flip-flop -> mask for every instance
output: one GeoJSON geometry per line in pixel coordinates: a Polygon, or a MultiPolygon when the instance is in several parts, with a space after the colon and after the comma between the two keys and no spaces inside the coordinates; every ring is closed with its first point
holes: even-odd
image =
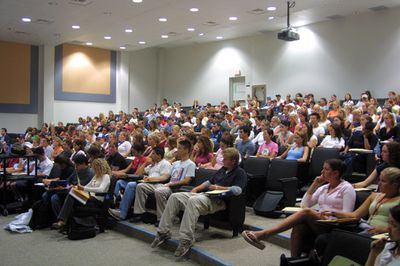
{"type": "Polygon", "coordinates": [[[265,244],[264,244],[260,241],[257,238],[251,231],[243,231],[241,234],[244,239],[250,244],[259,249],[262,250],[265,248],[265,244]]]}

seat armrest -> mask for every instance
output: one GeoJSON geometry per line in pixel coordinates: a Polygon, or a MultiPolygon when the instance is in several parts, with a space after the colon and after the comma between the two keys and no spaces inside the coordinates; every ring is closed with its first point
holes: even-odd
{"type": "Polygon", "coordinates": [[[247,176],[249,180],[252,179],[265,179],[266,177],[266,175],[259,175],[259,174],[257,175],[249,173],[247,173],[247,176]]]}
{"type": "Polygon", "coordinates": [[[190,192],[194,187],[195,186],[185,185],[184,186],[180,186],[178,190],[178,192],[190,192]]]}

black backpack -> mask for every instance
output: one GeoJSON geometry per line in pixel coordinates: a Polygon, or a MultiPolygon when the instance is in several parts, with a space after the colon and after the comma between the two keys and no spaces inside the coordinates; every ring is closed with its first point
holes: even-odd
{"type": "Polygon", "coordinates": [[[94,217],[93,216],[81,217],[72,216],[69,221],[68,234],[68,238],[71,240],[78,240],[92,238],[96,236],[96,221],[94,217]]]}
{"type": "Polygon", "coordinates": [[[39,200],[34,203],[33,203],[32,207],[33,213],[29,225],[32,230],[41,229],[48,227],[54,222],[55,222],[55,218],[52,211],[51,206],[51,204],[47,201],[39,200]]]}

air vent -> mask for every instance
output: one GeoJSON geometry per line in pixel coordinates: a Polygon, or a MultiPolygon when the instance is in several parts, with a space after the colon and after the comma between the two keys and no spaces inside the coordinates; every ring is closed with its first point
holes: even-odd
{"type": "Polygon", "coordinates": [[[16,31],[13,33],[17,34],[24,35],[31,35],[29,33],[21,31],[16,31]]]}
{"type": "Polygon", "coordinates": [[[168,32],[167,35],[170,37],[177,36],[181,34],[176,32],[170,31],[172,32],[168,32]]]}
{"type": "Polygon", "coordinates": [[[389,9],[388,7],[381,5],[382,6],[377,6],[369,8],[370,10],[376,12],[383,11],[389,9]]]}
{"type": "Polygon", "coordinates": [[[261,8],[255,8],[255,9],[248,11],[248,13],[256,15],[260,15],[266,13],[266,10],[261,8]]]}
{"type": "Polygon", "coordinates": [[[220,25],[216,22],[214,21],[208,21],[204,23],[203,24],[203,25],[210,26],[215,26],[220,25]]]}
{"type": "Polygon", "coordinates": [[[77,40],[74,40],[70,42],[73,44],[81,45],[85,44],[85,42],[77,40]]]}
{"type": "Polygon", "coordinates": [[[37,19],[33,22],[37,24],[48,25],[53,23],[54,22],[46,19],[39,19],[41,18],[37,19]]]}
{"type": "Polygon", "coordinates": [[[70,4],[83,6],[87,6],[93,2],[92,0],[69,0],[68,4],[69,3],[70,4]]]}
{"type": "Polygon", "coordinates": [[[345,18],[344,16],[340,15],[331,15],[333,16],[329,16],[326,18],[333,20],[337,20],[345,18]]]}

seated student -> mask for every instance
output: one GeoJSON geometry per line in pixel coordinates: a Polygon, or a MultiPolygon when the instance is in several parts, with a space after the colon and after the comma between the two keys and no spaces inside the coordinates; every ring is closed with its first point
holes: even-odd
{"type": "Polygon", "coordinates": [[[201,165],[200,168],[218,170],[223,167],[223,151],[227,148],[233,147],[234,137],[228,132],[224,132],[221,138],[219,148],[214,157],[212,161],[206,164],[201,165]]]}
{"type": "MultiPolygon", "coordinates": [[[[38,162],[39,160],[37,167],[37,174],[38,180],[37,178],[36,182],[41,182],[47,178],[50,174],[53,167],[53,162],[46,156],[43,148],[42,147],[38,147],[38,148],[33,149],[33,154],[37,156],[38,162]]],[[[35,181],[31,180],[17,180],[15,183],[15,188],[17,192],[21,195],[29,195],[27,196],[31,199],[29,200],[35,200],[34,198],[35,196],[32,189],[34,186],[35,181]]],[[[41,191],[40,196],[42,193],[41,191]]]]}
{"type": "Polygon", "coordinates": [[[385,127],[381,128],[378,133],[378,138],[379,136],[380,141],[387,141],[385,140],[392,141],[400,141],[400,127],[396,125],[396,120],[394,115],[390,113],[389,114],[385,114],[384,117],[385,127]]]}
{"type": "Polygon", "coordinates": [[[385,168],[390,167],[395,167],[400,168],[400,143],[396,142],[391,142],[393,143],[386,144],[383,146],[381,155],[382,157],[382,163],[378,165],[375,169],[364,181],[353,184],[354,188],[363,188],[368,186],[378,178],[380,177],[381,173],[385,168]]]}
{"type": "Polygon", "coordinates": [[[154,132],[152,133],[150,133],[147,137],[147,143],[148,145],[143,154],[146,157],[150,155],[151,151],[155,148],[159,146],[160,140],[158,134],[159,133],[154,132]]]}
{"type": "Polygon", "coordinates": [[[165,147],[165,151],[164,158],[170,162],[171,163],[175,161],[176,159],[175,157],[177,149],[177,140],[175,137],[171,136],[170,135],[167,139],[167,144],[165,147]]]}
{"type": "Polygon", "coordinates": [[[343,211],[352,211],[355,203],[356,194],[350,183],[342,179],[342,175],[345,171],[345,165],[341,160],[335,159],[328,159],[325,162],[320,176],[316,177],[304,196],[302,200],[302,210],[286,218],[282,222],[270,229],[266,229],[259,231],[243,231],[242,235],[247,242],[260,249],[264,249],[265,245],[260,241],[266,239],[270,236],[280,233],[289,229],[293,228],[290,240],[291,242],[291,255],[296,257],[300,255],[303,242],[316,235],[325,231],[325,227],[318,227],[315,221],[321,219],[326,219],[330,216],[322,212],[328,210],[332,212],[343,211]],[[310,208],[318,203],[320,212],[310,208]]]}
{"type": "Polygon", "coordinates": [[[135,157],[131,164],[130,164],[125,168],[120,170],[112,171],[113,177],[115,177],[119,179],[121,179],[117,181],[116,186],[114,192],[115,196],[118,196],[120,190],[124,188],[125,187],[127,183],[124,179],[128,173],[130,173],[139,175],[143,174],[141,172],[137,172],[140,167],[145,164],[148,159],[148,157],[143,156],[144,149],[144,145],[142,143],[138,144],[134,144],[132,148],[134,156],[135,157]]]}
{"type": "Polygon", "coordinates": [[[371,243],[371,249],[365,266],[391,266],[400,265],[400,205],[395,206],[390,209],[388,229],[390,241],[388,238],[384,238],[376,240],[371,243]]]}
{"type": "Polygon", "coordinates": [[[369,216],[368,221],[360,224],[359,228],[365,230],[361,233],[369,235],[379,234],[388,232],[389,209],[394,206],[400,204],[400,168],[390,167],[382,171],[379,183],[380,192],[372,193],[363,203],[358,209],[352,212],[336,212],[338,211],[325,212],[324,215],[337,217],[338,218],[358,218],[360,219],[368,214],[369,216]]]}
{"type": "Polygon", "coordinates": [[[126,158],[127,157],[130,155],[132,145],[131,144],[128,140],[129,139],[129,135],[125,132],[121,132],[118,137],[119,142],[118,147],[118,153],[119,153],[124,157],[126,158]]]}
{"type": "Polygon", "coordinates": [[[136,188],[136,192],[134,204],[134,214],[139,217],[146,212],[145,204],[149,194],[153,193],[155,194],[157,219],[159,220],[165,208],[166,203],[169,197],[175,189],[182,185],[187,185],[195,175],[195,163],[189,159],[191,151],[191,143],[187,140],[181,140],[178,144],[177,156],[180,160],[173,162],[170,173],[170,180],[168,183],[164,184],[140,183],[136,188]]]}
{"type": "MultiPolygon", "coordinates": [[[[92,178],[93,178],[94,174],[93,170],[89,167],[88,163],[88,158],[81,154],[74,157],[74,162],[75,166],[76,174],[75,178],[72,178],[67,182],[71,185],[77,185],[78,183],[83,186],[87,185],[92,178]]],[[[63,203],[65,199],[68,194],[68,190],[62,190],[54,193],[50,198],[51,206],[55,217],[58,217],[63,203]]]]}
{"type": "MultiPolygon", "coordinates": [[[[171,168],[171,164],[167,160],[163,159],[164,153],[164,149],[159,147],[155,147],[150,155],[151,160],[147,160],[145,164],[141,165],[140,167],[145,169],[143,171],[145,175],[143,180],[147,182],[162,182],[166,180],[170,177],[171,168]]],[[[126,219],[131,205],[135,198],[135,194],[137,183],[133,181],[128,183],[124,186],[125,190],[118,210],[116,209],[109,209],[108,211],[111,216],[118,220],[122,220],[126,219]]],[[[117,183],[121,181],[120,179],[117,183]]]]}
{"type": "Polygon", "coordinates": [[[256,150],[255,145],[250,139],[249,136],[250,136],[251,128],[248,126],[241,126],[239,129],[239,136],[240,140],[237,142],[235,146],[239,151],[242,158],[246,158],[249,156],[255,155],[256,150]]]}
{"type": "Polygon", "coordinates": [[[263,135],[264,143],[259,146],[256,156],[259,157],[269,158],[270,159],[276,157],[276,156],[278,153],[278,145],[274,142],[273,142],[271,138],[273,137],[273,130],[271,129],[266,129],[264,130],[263,131],[263,135]]]}
{"type": "MultiPolygon", "coordinates": [[[[107,162],[103,159],[95,159],[92,163],[92,168],[95,174],[89,183],[85,186],[80,185],[78,184],[77,188],[84,191],[94,193],[104,193],[108,191],[110,183],[111,170],[107,162]]],[[[52,227],[55,229],[60,229],[64,227],[67,223],[73,211],[74,206],[80,204],[79,202],[74,199],[71,195],[68,195],[60,212],[58,216],[58,222],[54,223],[52,227]]],[[[100,207],[105,198],[102,196],[91,195],[85,205],[87,208],[94,207],[100,207]]]]}
{"type": "Polygon", "coordinates": [[[378,143],[378,138],[373,132],[374,126],[372,122],[367,122],[362,130],[363,131],[355,131],[350,138],[345,149],[341,155],[341,157],[346,163],[350,170],[351,169],[361,172],[365,171],[365,168],[367,157],[365,154],[356,154],[352,152],[349,152],[349,149],[356,148],[360,149],[373,150],[378,143]]]}
{"type": "Polygon", "coordinates": [[[112,171],[116,171],[124,169],[126,169],[128,166],[126,159],[118,152],[117,148],[118,148],[117,143],[115,140],[111,140],[108,146],[107,153],[105,157],[112,171]]]}
{"type": "Polygon", "coordinates": [[[79,155],[80,154],[86,155],[84,150],[85,146],[83,142],[79,139],[75,139],[72,144],[73,144],[73,152],[70,158],[71,161],[73,161],[75,156],[79,155]]]}
{"type": "Polygon", "coordinates": [[[42,180],[42,182],[45,186],[49,186],[53,181],[66,180],[72,181],[76,176],[74,166],[70,160],[60,155],[55,158],[53,166],[48,178],[42,180]]]}
{"type": "Polygon", "coordinates": [[[212,146],[210,139],[202,135],[198,137],[197,142],[194,146],[191,155],[191,159],[196,165],[197,166],[208,163],[213,159],[213,155],[212,146]]]}
{"type": "Polygon", "coordinates": [[[180,257],[184,256],[190,249],[194,242],[194,233],[197,221],[200,215],[204,215],[214,213],[218,211],[226,209],[226,204],[222,198],[211,198],[204,194],[199,192],[210,190],[228,190],[234,195],[240,195],[245,189],[247,182],[246,172],[238,166],[239,162],[239,152],[234,148],[228,148],[223,151],[224,161],[224,167],[219,170],[211,179],[196,187],[190,192],[173,193],[168,200],[167,205],[162,215],[157,231],[157,235],[151,245],[154,248],[159,246],[169,238],[171,234],[170,231],[175,217],[180,211],[184,211],[182,220],[179,231],[179,245],[175,252],[175,256],[180,257]]]}
{"type": "Polygon", "coordinates": [[[319,146],[321,147],[328,148],[335,148],[339,150],[340,150],[344,149],[345,145],[345,142],[343,138],[342,139],[342,134],[341,130],[339,126],[335,124],[330,124],[328,127],[329,135],[328,135],[324,138],[319,146]]]}
{"type": "Polygon", "coordinates": [[[307,138],[304,132],[303,131],[299,131],[294,134],[294,144],[290,147],[281,155],[275,158],[281,159],[292,160],[296,160],[299,162],[306,162],[308,158],[309,153],[309,149],[307,145],[307,138]]]}

